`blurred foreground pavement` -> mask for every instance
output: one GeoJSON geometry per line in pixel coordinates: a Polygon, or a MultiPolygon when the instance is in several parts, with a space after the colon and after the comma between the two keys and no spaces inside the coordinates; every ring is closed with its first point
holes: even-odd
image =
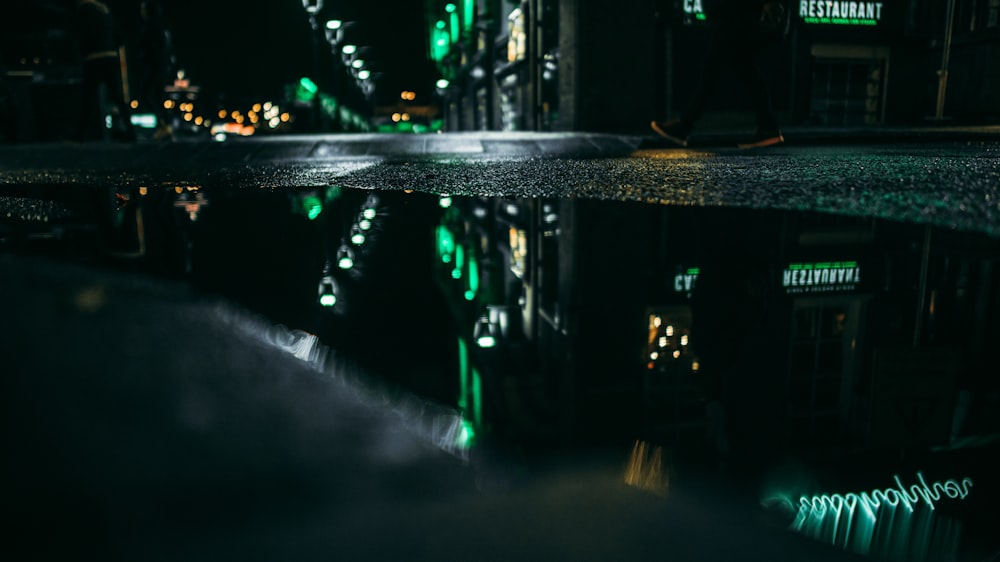
{"type": "Polygon", "coordinates": [[[30,258],[0,255],[0,291],[7,296],[2,332],[3,406],[7,431],[3,483],[3,506],[8,532],[2,548],[9,559],[68,560],[454,560],[657,559],[704,560],[855,559],[846,553],[792,533],[762,514],[754,498],[730,492],[695,474],[674,477],[663,496],[625,486],[621,475],[628,451],[564,456],[531,470],[501,461],[471,458],[444,442],[450,410],[430,404],[416,408],[413,397],[372,392],[361,374],[283,328],[273,326],[218,299],[195,295],[184,285],[30,258]]]}

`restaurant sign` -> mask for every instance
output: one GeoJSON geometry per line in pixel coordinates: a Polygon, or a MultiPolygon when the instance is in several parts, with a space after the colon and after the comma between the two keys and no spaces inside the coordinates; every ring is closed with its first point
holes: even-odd
{"type": "Polygon", "coordinates": [[[878,26],[882,19],[882,12],[883,2],[853,1],[823,0],[800,0],[799,15],[805,24],[828,24],[858,26],[878,26]]]}
{"type": "Polygon", "coordinates": [[[832,262],[796,263],[789,264],[784,270],[782,277],[782,285],[787,294],[809,294],[854,291],[860,282],[860,267],[856,261],[832,262]]]}

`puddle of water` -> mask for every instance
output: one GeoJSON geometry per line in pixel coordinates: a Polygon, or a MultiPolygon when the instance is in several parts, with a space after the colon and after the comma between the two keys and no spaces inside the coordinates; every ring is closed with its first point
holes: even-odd
{"type": "MultiPolygon", "coordinates": [[[[158,185],[124,190],[82,189],[71,196],[53,192],[25,193],[8,199],[0,247],[14,253],[42,254],[184,280],[202,292],[222,296],[291,331],[298,354],[323,366],[325,349],[351,359],[386,382],[460,414],[465,424],[427,427],[456,439],[542,451],[554,444],[624,447],[640,442],[656,451],[655,480],[665,482],[671,464],[705,470],[736,468],[758,478],[788,454],[807,459],[826,490],[854,488],[888,472],[953,462],[978,483],[991,468],[972,462],[975,449],[950,448],[948,455],[927,456],[928,447],[970,442],[969,437],[1000,433],[1000,393],[992,370],[990,342],[1000,333],[1000,239],[878,219],[797,212],[551,198],[507,199],[337,188],[231,191],[196,185],[158,185]]],[[[99,306],[107,295],[87,293],[80,306],[99,306]]],[[[625,476],[635,480],[649,471],[645,464],[625,476]]]]}

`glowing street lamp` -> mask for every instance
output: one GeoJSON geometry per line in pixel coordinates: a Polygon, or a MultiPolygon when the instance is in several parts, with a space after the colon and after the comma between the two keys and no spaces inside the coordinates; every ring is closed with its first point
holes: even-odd
{"type": "Polygon", "coordinates": [[[334,278],[326,272],[319,282],[318,291],[318,299],[321,306],[329,308],[335,306],[337,299],[338,287],[334,278]]]}
{"type": "Polygon", "coordinates": [[[319,13],[322,9],[324,0],[302,0],[302,4],[304,9],[311,15],[315,15],[319,13]]]}
{"type": "Polygon", "coordinates": [[[347,270],[352,269],[355,263],[354,258],[355,258],[353,250],[345,244],[340,246],[337,252],[337,264],[340,269],[347,270]]]}

